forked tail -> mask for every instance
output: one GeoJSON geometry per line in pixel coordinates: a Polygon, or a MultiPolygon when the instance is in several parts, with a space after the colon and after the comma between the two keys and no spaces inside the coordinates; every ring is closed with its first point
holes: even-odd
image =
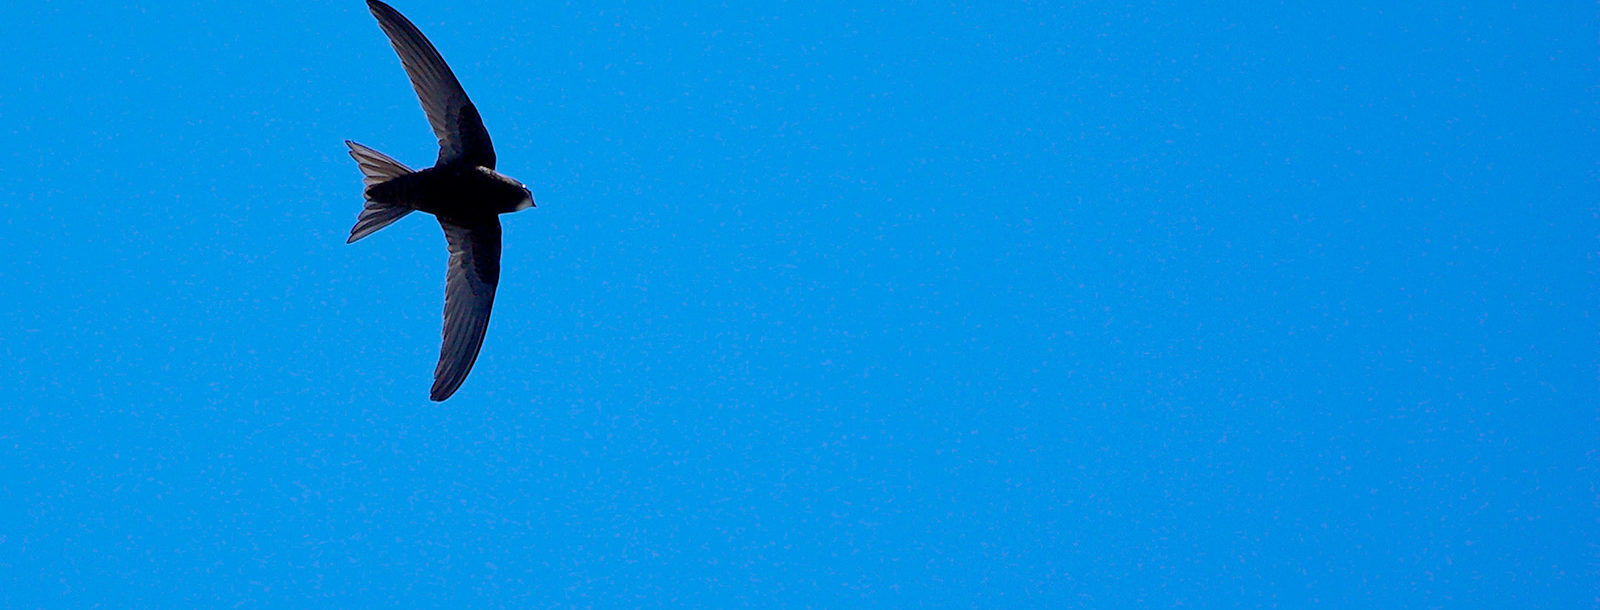
{"type": "Polygon", "coordinates": [[[414,210],[410,207],[401,203],[379,201],[372,198],[372,187],[413,172],[409,168],[382,153],[360,144],[346,140],[351,157],[356,160],[363,174],[365,205],[347,241],[353,243],[391,224],[414,210]]]}

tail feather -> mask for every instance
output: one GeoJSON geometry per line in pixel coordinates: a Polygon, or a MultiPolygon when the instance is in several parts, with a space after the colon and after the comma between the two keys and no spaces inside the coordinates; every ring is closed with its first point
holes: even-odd
{"type": "Polygon", "coordinates": [[[382,153],[352,141],[346,141],[351,157],[356,160],[363,174],[365,205],[347,241],[353,243],[389,225],[410,213],[413,209],[401,203],[380,201],[374,199],[370,194],[372,187],[413,172],[410,168],[382,153]]]}

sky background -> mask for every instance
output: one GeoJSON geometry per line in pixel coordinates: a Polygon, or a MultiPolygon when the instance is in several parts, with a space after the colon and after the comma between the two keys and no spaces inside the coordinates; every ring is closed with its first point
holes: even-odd
{"type": "Polygon", "coordinates": [[[1133,607],[1593,607],[1600,602],[1600,265],[1599,12],[1592,2],[1377,3],[583,2],[395,2],[439,47],[484,115],[504,172],[529,184],[540,207],[505,217],[504,273],[488,338],[474,372],[449,403],[426,400],[439,345],[446,250],[438,224],[416,215],[353,246],[343,243],[361,206],[360,175],[341,142],[351,138],[420,167],[438,150],[397,58],[361,1],[181,3],[4,2],[0,13],[0,332],[0,607],[797,607],[1106,608],[1133,607]]]}

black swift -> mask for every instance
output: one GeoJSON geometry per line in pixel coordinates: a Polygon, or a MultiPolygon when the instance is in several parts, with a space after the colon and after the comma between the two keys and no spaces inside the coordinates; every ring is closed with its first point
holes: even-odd
{"type": "Polygon", "coordinates": [[[416,172],[382,153],[352,141],[345,141],[363,173],[365,204],[347,242],[360,240],[416,210],[434,215],[444,230],[449,252],[442,346],[430,395],[431,400],[444,401],[458,389],[475,362],[484,338],[499,278],[502,235],[498,215],[534,207],[532,195],[522,183],[495,171],[496,156],[480,115],[436,49],[410,21],[382,1],[368,0],[368,5],[401,60],[440,145],[435,166],[416,172]]]}

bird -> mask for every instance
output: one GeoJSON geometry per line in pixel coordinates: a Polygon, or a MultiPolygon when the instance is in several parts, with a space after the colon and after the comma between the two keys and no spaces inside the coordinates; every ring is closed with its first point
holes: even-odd
{"type": "Polygon", "coordinates": [[[430,392],[431,401],[441,402],[453,396],[472,369],[484,340],[500,274],[502,230],[498,215],[535,207],[533,196],[525,184],[496,171],[496,154],[479,113],[438,51],[413,23],[389,5],[377,0],[367,0],[367,5],[397,53],[438,140],[439,152],[434,166],[415,171],[387,155],[350,140],[344,141],[363,175],[364,205],[346,243],[354,243],[418,210],[435,216],[445,235],[449,250],[441,350],[430,392]]]}

